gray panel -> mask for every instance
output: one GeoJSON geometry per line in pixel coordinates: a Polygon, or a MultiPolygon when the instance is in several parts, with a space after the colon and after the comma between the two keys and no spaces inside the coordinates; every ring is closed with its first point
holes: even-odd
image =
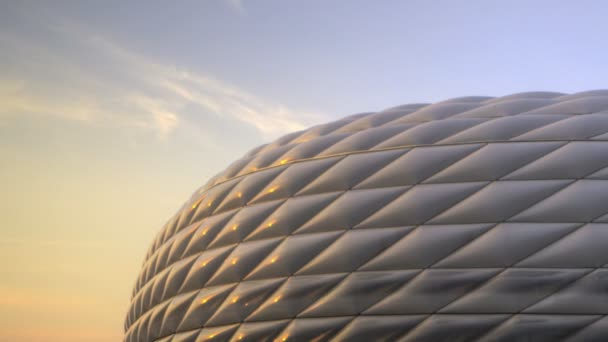
{"type": "Polygon", "coordinates": [[[422,271],[417,277],[398,290],[367,310],[365,314],[430,314],[436,312],[450,303],[466,294],[501,271],[498,269],[467,269],[459,270],[431,269],[422,271]]]}
{"type": "Polygon", "coordinates": [[[484,182],[478,183],[478,182],[473,183],[428,184],[418,185],[413,187],[403,195],[398,198],[378,211],[359,225],[361,227],[385,227],[411,225],[423,224],[448,208],[453,206],[488,184],[484,182]]]}
{"type": "Polygon", "coordinates": [[[285,167],[281,168],[280,167],[258,172],[242,179],[230,192],[219,206],[217,210],[222,212],[228,210],[244,206],[255,196],[258,194],[265,185],[276,177],[283,171],[285,170],[285,167]]]}
{"type": "Polygon", "coordinates": [[[244,282],[240,283],[226,298],[221,306],[217,309],[212,317],[207,321],[206,325],[211,326],[224,325],[241,322],[247,317],[273,293],[280,285],[284,279],[278,278],[272,279],[244,282]]]}
{"type": "Polygon", "coordinates": [[[166,311],[160,331],[160,336],[165,336],[176,332],[178,327],[183,320],[186,313],[197,294],[196,292],[189,293],[183,294],[172,299],[166,311]]]}
{"type": "Polygon", "coordinates": [[[305,318],[293,320],[286,329],[278,335],[278,340],[284,342],[288,340],[301,342],[312,341],[316,341],[321,342],[328,341],[348,323],[353,318],[347,317],[339,317],[335,318],[305,318]]]}
{"type": "Polygon", "coordinates": [[[505,117],[514,115],[540,108],[553,104],[555,102],[549,99],[529,98],[523,98],[519,97],[517,98],[505,99],[499,102],[491,102],[479,107],[457,115],[454,117],[465,118],[488,117],[505,117]]]}
{"type": "Polygon", "coordinates": [[[399,228],[363,229],[347,231],[332,244],[327,247],[324,251],[314,258],[299,270],[297,274],[309,274],[350,272],[355,270],[360,266],[394,243],[399,239],[409,232],[413,228],[407,227],[399,228]]]}
{"type": "Polygon", "coordinates": [[[347,275],[345,274],[324,274],[326,275],[301,276],[291,277],[258,308],[247,320],[254,321],[261,321],[283,318],[292,318],[296,316],[303,310],[334,286],[347,275]]]}
{"type": "Polygon", "coordinates": [[[498,325],[509,316],[503,315],[433,315],[399,340],[399,342],[462,342],[474,340],[498,325]]]}
{"type": "Polygon", "coordinates": [[[199,335],[200,331],[196,330],[198,331],[192,331],[175,334],[172,340],[172,342],[195,342],[198,335],[199,335]]]}
{"type": "Polygon", "coordinates": [[[185,313],[181,323],[178,328],[178,331],[184,331],[202,327],[213,314],[236,285],[232,284],[230,285],[212,287],[207,287],[201,290],[193,300],[187,312],[185,313]]]}
{"type": "Polygon", "coordinates": [[[460,298],[441,310],[442,313],[517,313],[553,293],[568,285],[584,275],[588,271],[579,269],[507,269],[474,291],[460,298]]]}
{"type": "Polygon", "coordinates": [[[389,316],[359,316],[343,329],[334,339],[336,341],[373,341],[390,342],[394,341],[401,335],[410,330],[422,321],[426,317],[422,315],[404,315],[400,316],[394,315],[389,316]]]}
{"type": "Polygon", "coordinates": [[[204,252],[199,256],[197,258],[183,281],[180,289],[180,293],[194,290],[202,288],[205,284],[217,270],[224,261],[227,256],[231,253],[235,246],[228,246],[228,247],[212,249],[204,252]]]}
{"type": "Polygon", "coordinates": [[[277,201],[267,202],[257,205],[248,206],[242,209],[227,222],[223,228],[217,235],[214,240],[209,243],[208,248],[213,248],[222,247],[237,243],[241,241],[247,236],[265,219],[279,207],[284,201],[279,200],[277,201]]]}
{"type": "Polygon", "coordinates": [[[303,142],[298,144],[279,158],[278,163],[285,163],[296,160],[311,158],[315,157],[320,152],[335,144],[346,137],[351,135],[347,133],[343,133],[341,134],[335,134],[321,137],[308,141],[303,142]]]}
{"type": "Polygon", "coordinates": [[[475,144],[470,145],[433,147],[422,147],[413,149],[406,154],[367,179],[359,184],[356,188],[371,188],[410,185],[419,183],[481,147],[483,145],[475,144]]]}
{"type": "Polygon", "coordinates": [[[586,268],[591,268],[600,267],[608,262],[608,253],[606,253],[606,242],[608,238],[608,224],[588,224],[576,230],[550,245],[520,262],[518,265],[524,267],[556,267],[573,268],[577,267],[586,268]]]}
{"type": "Polygon", "coordinates": [[[245,279],[257,279],[287,276],[291,276],[305,264],[324,250],[341,236],[342,232],[337,232],[317,233],[311,234],[295,235],[289,236],[260,263],[245,279]]]}
{"type": "Polygon", "coordinates": [[[302,317],[337,316],[355,315],[359,314],[391,293],[403,284],[413,278],[419,271],[386,271],[384,272],[356,272],[351,274],[327,294],[319,299],[312,305],[298,316],[302,317]]]}
{"type": "Polygon", "coordinates": [[[201,330],[195,342],[211,341],[215,340],[216,341],[228,341],[238,328],[239,324],[234,324],[226,326],[218,327],[212,327],[206,328],[201,330]]]}
{"type": "Polygon", "coordinates": [[[339,158],[333,158],[314,160],[304,163],[298,163],[291,165],[253,198],[252,203],[277,199],[281,199],[293,196],[303,187],[316,178],[341,159],[339,158]]]}
{"type": "Polygon", "coordinates": [[[356,133],[342,140],[331,147],[319,153],[319,156],[328,156],[348,152],[355,150],[367,150],[379,144],[404,130],[409,125],[392,125],[390,126],[370,128],[356,133]]]}
{"type": "Polygon", "coordinates": [[[514,138],[513,140],[565,140],[588,139],[591,137],[608,132],[608,113],[585,115],[574,116],[549,125],[544,126],[514,138]]]}
{"type": "Polygon", "coordinates": [[[290,320],[278,320],[278,321],[247,323],[241,324],[239,328],[232,337],[230,341],[254,342],[263,341],[271,341],[286,327],[290,320]]]}
{"type": "Polygon", "coordinates": [[[552,142],[544,143],[537,142],[533,143],[501,143],[489,144],[467,156],[463,159],[451,165],[442,171],[427,179],[424,183],[467,182],[471,182],[483,180],[488,181],[496,180],[509,173],[547,154],[563,145],[561,142],[552,142]]]}
{"type": "Polygon", "coordinates": [[[435,267],[456,268],[483,267],[509,267],[563,237],[581,225],[579,224],[564,223],[558,224],[536,223],[503,223],[493,228],[457,251],[453,252],[443,260],[435,265],[435,267]]]}
{"type": "Polygon", "coordinates": [[[213,216],[202,221],[197,229],[193,234],[191,239],[184,253],[185,257],[191,255],[205,251],[208,245],[223,228],[228,221],[237,211],[232,211],[222,214],[213,216]]]}
{"type": "Polygon", "coordinates": [[[514,316],[499,327],[493,330],[483,338],[479,340],[485,342],[529,341],[542,342],[559,341],[590,324],[599,318],[598,316],[580,315],[573,316],[565,315],[554,315],[550,316],[532,315],[525,315],[521,314],[514,316]]]}
{"type": "Polygon", "coordinates": [[[432,225],[420,226],[403,238],[388,248],[363,266],[360,270],[388,270],[411,269],[426,268],[437,262],[482,234],[494,225],[492,224],[477,224],[473,225],[432,225]]]}
{"type": "Polygon", "coordinates": [[[410,114],[406,114],[401,118],[394,121],[394,123],[402,123],[426,121],[430,121],[448,118],[478,107],[481,105],[475,102],[461,102],[451,103],[445,102],[443,103],[431,104],[420,109],[410,114]]]}
{"type": "Polygon", "coordinates": [[[343,193],[339,192],[290,198],[274,212],[263,221],[248,237],[243,240],[247,241],[274,237],[282,237],[290,234],[326,207],[332,202],[336,200],[343,193]]]}
{"type": "Polygon", "coordinates": [[[569,143],[538,160],[533,162],[505,177],[505,179],[549,179],[568,178],[573,179],[583,178],[603,168],[608,166],[608,143],[604,142],[596,142],[587,141],[583,142],[573,142],[569,143]]]}
{"type": "Polygon", "coordinates": [[[572,182],[568,180],[543,180],[541,181],[502,181],[494,182],[461,202],[430,221],[432,223],[442,224],[453,223],[479,223],[497,221],[504,221],[519,213],[534,204],[554,194],[569,185],[572,182]]]}
{"type": "Polygon", "coordinates": [[[569,117],[565,115],[554,115],[550,116],[544,115],[528,115],[524,116],[502,117],[490,120],[457,134],[445,138],[439,143],[448,144],[464,143],[474,141],[505,141],[521,135],[532,130],[569,117]]]}
{"type": "Polygon", "coordinates": [[[231,253],[211,278],[206,284],[207,286],[224,284],[233,282],[237,282],[241,280],[264,258],[282,241],[279,238],[256,241],[243,243],[237,246],[231,253]]]}
{"type": "Polygon", "coordinates": [[[296,233],[303,233],[322,232],[334,230],[350,229],[388,203],[408,189],[406,187],[390,187],[392,188],[369,189],[363,190],[349,191],[345,193],[325,208],[309,221],[297,230],[296,233]]]}
{"type": "Polygon", "coordinates": [[[425,122],[408,129],[376,146],[375,149],[398,147],[412,145],[421,145],[432,144],[482,123],[487,121],[484,119],[463,119],[461,120],[445,120],[425,122]]]}
{"type": "Polygon", "coordinates": [[[566,188],[541,202],[535,205],[513,218],[513,220],[521,221],[544,222],[587,222],[602,216],[608,212],[606,205],[608,201],[608,182],[597,180],[580,180],[575,182],[566,188]]]}
{"type": "Polygon", "coordinates": [[[584,341],[587,342],[598,342],[605,341],[606,337],[608,334],[608,317],[605,316],[586,326],[570,336],[570,337],[565,340],[568,342],[584,341]]]}
{"type": "Polygon", "coordinates": [[[346,157],[333,166],[333,167],[320,176],[299,192],[298,195],[302,195],[328,192],[333,191],[345,191],[350,189],[359,182],[378,170],[384,167],[404,153],[402,150],[390,151],[386,151],[371,153],[354,154],[346,157]]]}
{"type": "Polygon", "coordinates": [[[571,314],[579,314],[592,313],[605,315],[608,314],[608,270],[603,269],[599,269],[591,272],[586,270],[584,277],[580,277],[574,283],[558,292],[555,293],[526,310],[526,313],[536,313],[549,314],[553,312],[561,312],[571,314]]]}

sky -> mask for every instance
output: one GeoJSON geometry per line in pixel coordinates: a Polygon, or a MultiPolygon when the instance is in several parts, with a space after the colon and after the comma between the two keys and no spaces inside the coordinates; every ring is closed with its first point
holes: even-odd
{"type": "Polygon", "coordinates": [[[608,87],[607,4],[603,1],[487,1],[232,0],[162,1],[54,1],[0,0],[0,291],[0,340],[33,342],[120,341],[131,292],[146,251],[161,226],[199,186],[250,149],[290,132],[359,112],[375,111],[405,103],[431,102],[466,95],[500,96],[523,91],[543,90],[569,93],[608,87]]]}

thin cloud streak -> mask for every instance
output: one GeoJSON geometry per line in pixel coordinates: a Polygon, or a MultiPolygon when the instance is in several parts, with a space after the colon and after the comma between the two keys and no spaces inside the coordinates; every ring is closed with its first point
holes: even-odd
{"type": "Polygon", "coordinates": [[[263,138],[269,139],[325,120],[324,115],[290,108],[279,103],[269,101],[227,83],[185,69],[159,63],[150,58],[138,54],[102,36],[91,34],[83,34],[81,29],[63,24],[52,26],[50,30],[57,38],[70,41],[73,51],[57,51],[50,46],[7,33],[0,34],[0,48],[8,50],[17,51],[24,55],[36,55],[38,60],[48,60],[51,64],[48,70],[33,67],[26,61],[14,61],[14,68],[31,71],[19,73],[20,77],[10,77],[0,78],[0,120],[5,123],[12,117],[24,115],[46,115],[90,124],[113,125],[124,127],[154,130],[160,139],[167,139],[179,125],[195,125],[204,126],[204,120],[182,114],[186,109],[205,115],[212,115],[221,120],[229,120],[255,128],[263,138]],[[56,89],[53,80],[57,74],[61,74],[62,87],[69,90],[62,92],[56,89]],[[94,56],[94,60],[88,60],[86,56],[94,56]],[[83,57],[74,60],[74,55],[83,57]],[[110,71],[109,76],[103,71],[110,71]]]}

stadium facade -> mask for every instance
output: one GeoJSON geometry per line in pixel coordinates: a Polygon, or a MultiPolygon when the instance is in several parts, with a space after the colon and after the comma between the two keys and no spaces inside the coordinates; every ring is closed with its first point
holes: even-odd
{"type": "Polygon", "coordinates": [[[195,192],[158,235],[150,249],[136,283],[125,325],[125,341],[199,342],[210,341],[608,341],[608,95],[608,91],[592,91],[568,95],[550,92],[530,92],[501,97],[462,97],[431,104],[407,104],[378,112],[358,114],[288,135],[251,151],[195,192]]]}

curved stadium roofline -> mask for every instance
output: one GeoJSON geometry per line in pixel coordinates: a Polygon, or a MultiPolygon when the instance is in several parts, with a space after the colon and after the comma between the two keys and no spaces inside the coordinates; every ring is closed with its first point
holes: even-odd
{"type": "Polygon", "coordinates": [[[608,254],[604,252],[608,236],[608,89],[578,93],[530,92],[498,97],[462,97],[431,104],[402,105],[377,112],[359,114],[290,134],[250,151],[200,188],[164,226],[150,248],[137,281],[125,325],[125,341],[306,341],[310,340],[363,341],[375,340],[432,341],[448,338],[487,341],[535,340],[596,341],[608,339],[606,295],[608,254]]]}

